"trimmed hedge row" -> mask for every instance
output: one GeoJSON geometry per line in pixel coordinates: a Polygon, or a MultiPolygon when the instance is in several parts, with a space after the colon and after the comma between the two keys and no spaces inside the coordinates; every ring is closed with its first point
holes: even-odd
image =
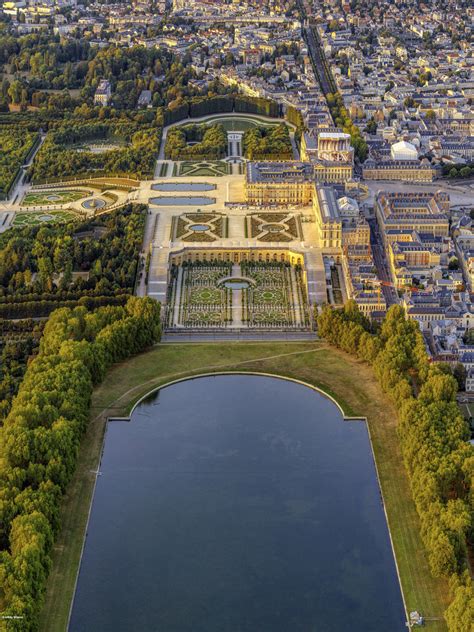
{"type": "Polygon", "coordinates": [[[124,307],[104,307],[90,313],[85,307],[65,308],[55,311],[46,324],[38,355],[30,364],[0,434],[2,457],[0,468],[0,607],[6,632],[31,632],[36,629],[51,561],[50,556],[55,534],[59,528],[59,512],[61,499],[74,472],[81,439],[87,425],[93,385],[101,382],[109,365],[145,349],[160,338],[159,304],[152,299],[132,297],[124,307]]]}
{"type": "Polygon", "coordinates": [[[449,578],[453,599],[445,614],[450,632],[471,632],[474,619],[474,592],[467,568],[467,546],[473,535],[474,494],[472,484],[474,473],[474,450],[468,442],[469,434],[467,425],[456,403],[457,383],[448,365],[430,364],[425,349],[423,338],[416,321],[406,320],[404,310],[398,306],[391,307],[378,335],[371,334],[365,317],[359,313],[356,305],[351,300],[341,312],[328,307],[324,308],[318,319],[318,333],[332,344],[372,365],[377,379],[398,409],[398,432],[405,466],[408,473],[413,497],[421,523],[421,535],[427,551],[431,571],[434,576],[449,578]]]}

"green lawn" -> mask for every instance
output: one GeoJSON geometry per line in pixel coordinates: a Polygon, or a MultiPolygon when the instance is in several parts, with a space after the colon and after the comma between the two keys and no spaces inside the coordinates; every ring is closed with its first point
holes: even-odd
{"type": "Polygon", "coordinates": [[[240,116],[232,116],[218,115],[207,118],[203,122],[208,125],[213,124],[220,124],[227,131],[245,131],[251,128],[259,126],[271,127],[276,126],[282,123],[285,123],[284,119],[272,120],[250,114],[243,114],[240,116]]]}
{"type": "Polygon", "coordinates": [[[78,217],[76,213],[69,211],[41,211],[37,212],[22,212],[16,213],[13,222],[13,227],[33,226],[48,222],[62,222],[69,221],[78,217]]]}
{"type": "Polygon", "coordinates": [[[402,462],[396,431],[396,412],[381,391],[369,367],[322,343],[270,343],[179,344],[158,345],[148,352],[132,358],[110,370],[104,383],[95,390],[92,398],[91,421],[80,451],[77,471],[72,481],[62,509],[62,529],[54,549],[53,564],[40,626],[40,632],[65,632],[80,558],[96,470],[99,462],[106,417],[127,415],[133,403],[151,389],[173,380],[202,373],[224,371],[260,371],[296,378],[320,387],[337,399],[347,415],[367,417],[401,576],[404,594],[408,610],[419,610],[428,620],[426,630],[437,632],[447,631],[441,614],[447,605],[448,593],[446,582],[431,577],[419,532],[419,523],[402,462]]]}

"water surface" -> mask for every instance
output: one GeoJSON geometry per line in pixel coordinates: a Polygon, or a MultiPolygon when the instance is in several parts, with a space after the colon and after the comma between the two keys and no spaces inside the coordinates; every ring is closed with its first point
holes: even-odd
{"type": "Polygon", "coordinates": [[[216,201],[215,198],[204,197],[180,196],[169,196],[165,197],[156,197],[150,198],[149,203],[159,206],[193,206],[208,205],[215,204],[216,201]]]}
{"type": "Polygon", "coordinates": [[[404,632],[404,612],[365,423],[343,420],[337,406],[320,394],[299,384],[267,377],[234,375],[194,379],[165,388],[137,407],[130,422],[110,422],[108,428],[70,625],[70,632],[305,632],[404,632]]]}
{"type": "Polygon", "coordinates": [[[216,185],[208,183],[202,182],[197,183],[185,182],[167,182],[165,183],[161,183],[153,184],[151,187],[152,190],[163,191],[210,191],[216,189],[216,185]]]}

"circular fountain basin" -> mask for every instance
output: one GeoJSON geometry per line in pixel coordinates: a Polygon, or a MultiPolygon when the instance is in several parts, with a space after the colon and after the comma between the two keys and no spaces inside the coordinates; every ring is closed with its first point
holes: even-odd
{"type": "Polygon", "coordinates": [[[236,290],[242,290],[247,289],[250,287],[250,283],[248,281],[237,279],[233,280],[225,281],[224,285],[227,289],[236,290]]]}
{"type": "Polygon", "coordinates": [[[81,206],[86,209],[97,209],[105,207],[106,203],[104,199],[98,198],[90,198],[82,202],[81,206]]]}

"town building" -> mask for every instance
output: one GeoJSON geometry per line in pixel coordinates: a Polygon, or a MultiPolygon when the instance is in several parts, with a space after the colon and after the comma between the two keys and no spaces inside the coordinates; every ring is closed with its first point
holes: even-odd
{"type": "Polygon", "coordinates": [[[111,91],[111,86],[108,80],[101,79],[97,87],[94,97],[94,104],[97,105],[107,106],[110,101],[112,92],[111,91]]]}
{"type": "Polygon", "coordinates": [[[377,162],[373,159],[369,159],[363,164],[362,171],[362,175],[365,180],[396,180],[408,182],[432,182],[436,176],[436,169],[429,163],[416,160],[388,160],[377,162]]]}
{"type": "Polygon", "coordinates": [[[417,231],[418,233],[444,237],[449,236],[449,223],[448,219],[449,203],[449,195],[441,190],[435,193],[397,193],[381,192],[376,196],[375,205],[376,215],[383,241],[387,244],[387,235],[393,235],[392,231],[417,231]]]}

